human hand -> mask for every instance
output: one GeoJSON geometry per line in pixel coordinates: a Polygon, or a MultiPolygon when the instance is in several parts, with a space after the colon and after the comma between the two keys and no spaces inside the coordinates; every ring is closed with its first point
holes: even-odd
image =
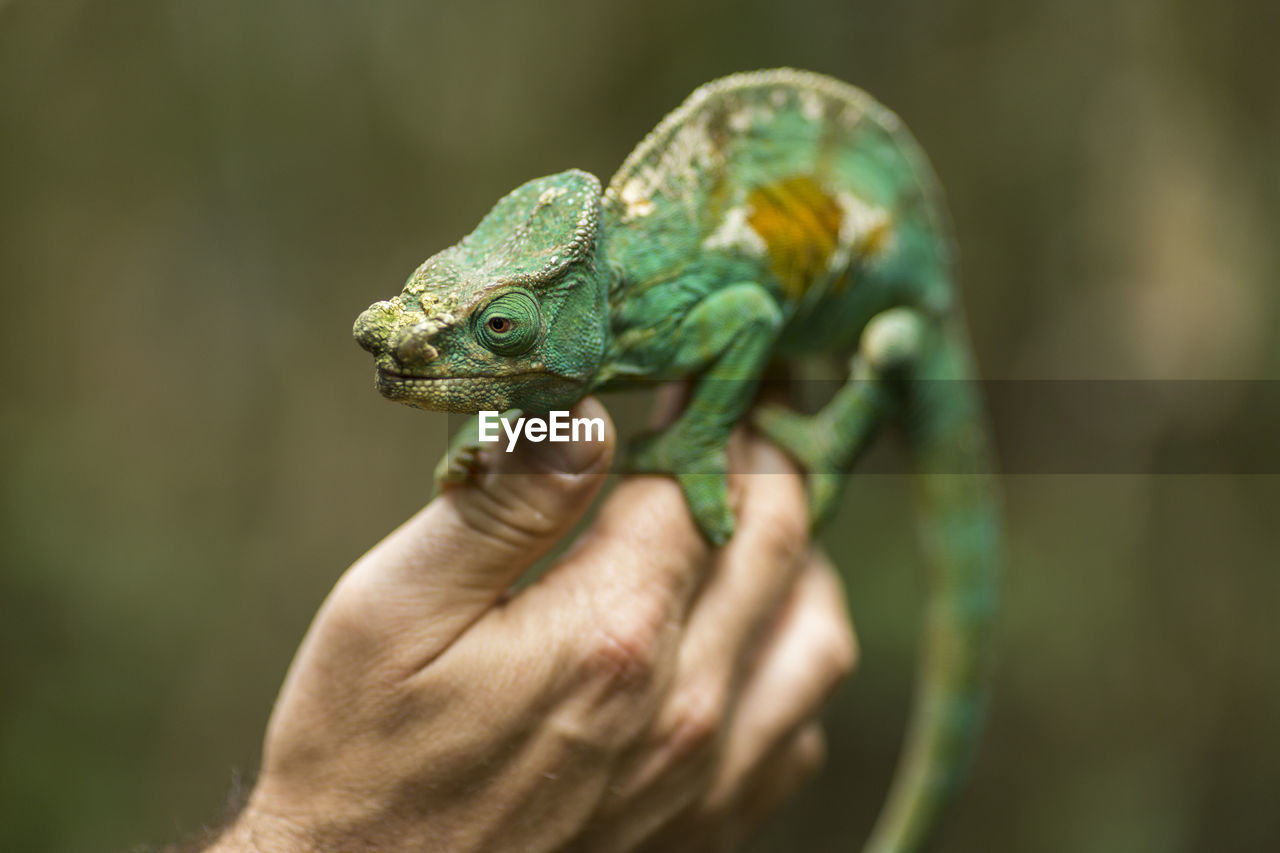
{"type": "MultiPolygon", "coordinates": [[[[696,529],[672,479],[627,477],[605,502],[593,527],[539,581],[513,594],[508,588],[582,516],[607,475],[615,438],[610,424],[604,442],[521,444],[514,453],[499,453],[477,484],[449,489],[349,568],[328,597],[303,641],[280,693],[267,731],[261,775],[244,811],[215,844],[213,850],[701,850],[730,848],[796,790],[821,762],[824,738],[816,718],[828,694],[854,664],[855,646],[838,577],[808,541],[803,483],[779,450],[740,433],[730,447],[731,487],[738,503],[738,531],[724,550],[712,550],[696,529]]],[[[599,403],[588,398],[573,415],[609,418],[599,403]]]]}

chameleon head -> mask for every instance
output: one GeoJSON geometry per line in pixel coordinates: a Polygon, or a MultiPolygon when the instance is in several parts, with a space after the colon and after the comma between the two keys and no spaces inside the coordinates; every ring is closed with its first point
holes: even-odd
{"type": "Polygon", "coordinates": [[[536,411],[567,407],[584,395],[601,361],[608,323],[606,266],[599,256],[600,183],[593,175],[572,170],[526,183],[502,199],[467,238],[428,259],[412,274],[399,296],[372,305],[357,318],[353,332],[358,343],[375,356],[377,389],[386,397],[420,408],[456,412],[521,408],[536,411]]]}

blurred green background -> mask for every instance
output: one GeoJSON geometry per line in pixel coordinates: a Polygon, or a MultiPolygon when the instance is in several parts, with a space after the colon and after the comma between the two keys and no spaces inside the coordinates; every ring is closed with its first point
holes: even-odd
{"type": "MultiPolygon", "coordinates": [[[[0,2],[0,273],[4,392],[0,427],[0,850],[101,851],[176,840],[216,815],[238,770],[251,775],[273,695],[311,615],[341,570],[424,500],[446,421],[381,401],[371,388],[369,360],[348,337],[355,313],[394,292],[418,261],[462,236],[503,192],[532,177],[578,165],[607,178],[634,144],[697,84],[732,71],[787,64],[823,71],[866,88],[903,116],[935,161],[957,224],[968,313],[983,374],[997,379],[1280,379],[1280,58],[1280,3],[1183,0],[645,2],[20,2],[0,2]]],[[[1280,477],[1246,475],[1254,449],[1214,439],[1245,416],[1235,393],[1112,417],[1104,408],[1072,413],[1081,434],[1103,434],[1138,453],[1186,430],[1233,474],[1021,474],[1005,478],[1009,554],[1000,662],[986,747],[942,849],[961,851],[1254,851],[1280,850],[1280,477]]],[[[848,581],[865,657],[831,713],[832,756],[826,775],[772,825],[757,850],[854,850],[869,827],[896,756],[910,689],[920,584],[906,477],[861,477],[826,539],[848,581]]],[[[1037,428],[1014,417],[1000,422],[1002,447],[1037,428]]]]}

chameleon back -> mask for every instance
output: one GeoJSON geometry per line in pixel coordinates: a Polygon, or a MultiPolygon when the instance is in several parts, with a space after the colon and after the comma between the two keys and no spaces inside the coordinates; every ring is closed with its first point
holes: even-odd
{"type": "Polygon", "coordinates": [[[768,287],[784,311],[785,327],[777,349],[782,353],[852,344],[869,318],[890,305],[908,303],[937,311],[950,304],[950,236],[936,181],[921,151],[897,117],[861,90],[823,75],[786,69],[732,75],[700,87],[641,142],[610,181],[601,204],[610,257],[627,271],[627,298],[703,266],[708,281],[755,280],[768,287]]]}

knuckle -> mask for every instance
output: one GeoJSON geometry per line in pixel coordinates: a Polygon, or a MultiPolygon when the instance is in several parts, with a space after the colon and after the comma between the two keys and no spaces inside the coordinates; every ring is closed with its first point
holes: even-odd
{"type": "Polygon", "coordinates": [[[615,732],[602,726],[580,714],[561,711],[550,715],[545,722],[545,729],[570,753],[581,758],[595,758],[602,760],[614,750],[615,732]]]}
{"type": "Polygon", "coordinates": [[[654,610],[633,605],[614,612],[602,614],[593,638],[588,644],[587,667],[589,673],[602,676],[617,689],[642,689],[648,687],[655,679],[662,653],[662,637],[665,619],[654,610]]]}
{"type": "Polygon", "coordinates": [[[720,739],[727,706],[726,690],[710,682],[705,682],[679,692],[672,700],[664,734],[665,747],[673,762],[685,764],[701,760],[709,766],[711,758],[720,739]]]}

